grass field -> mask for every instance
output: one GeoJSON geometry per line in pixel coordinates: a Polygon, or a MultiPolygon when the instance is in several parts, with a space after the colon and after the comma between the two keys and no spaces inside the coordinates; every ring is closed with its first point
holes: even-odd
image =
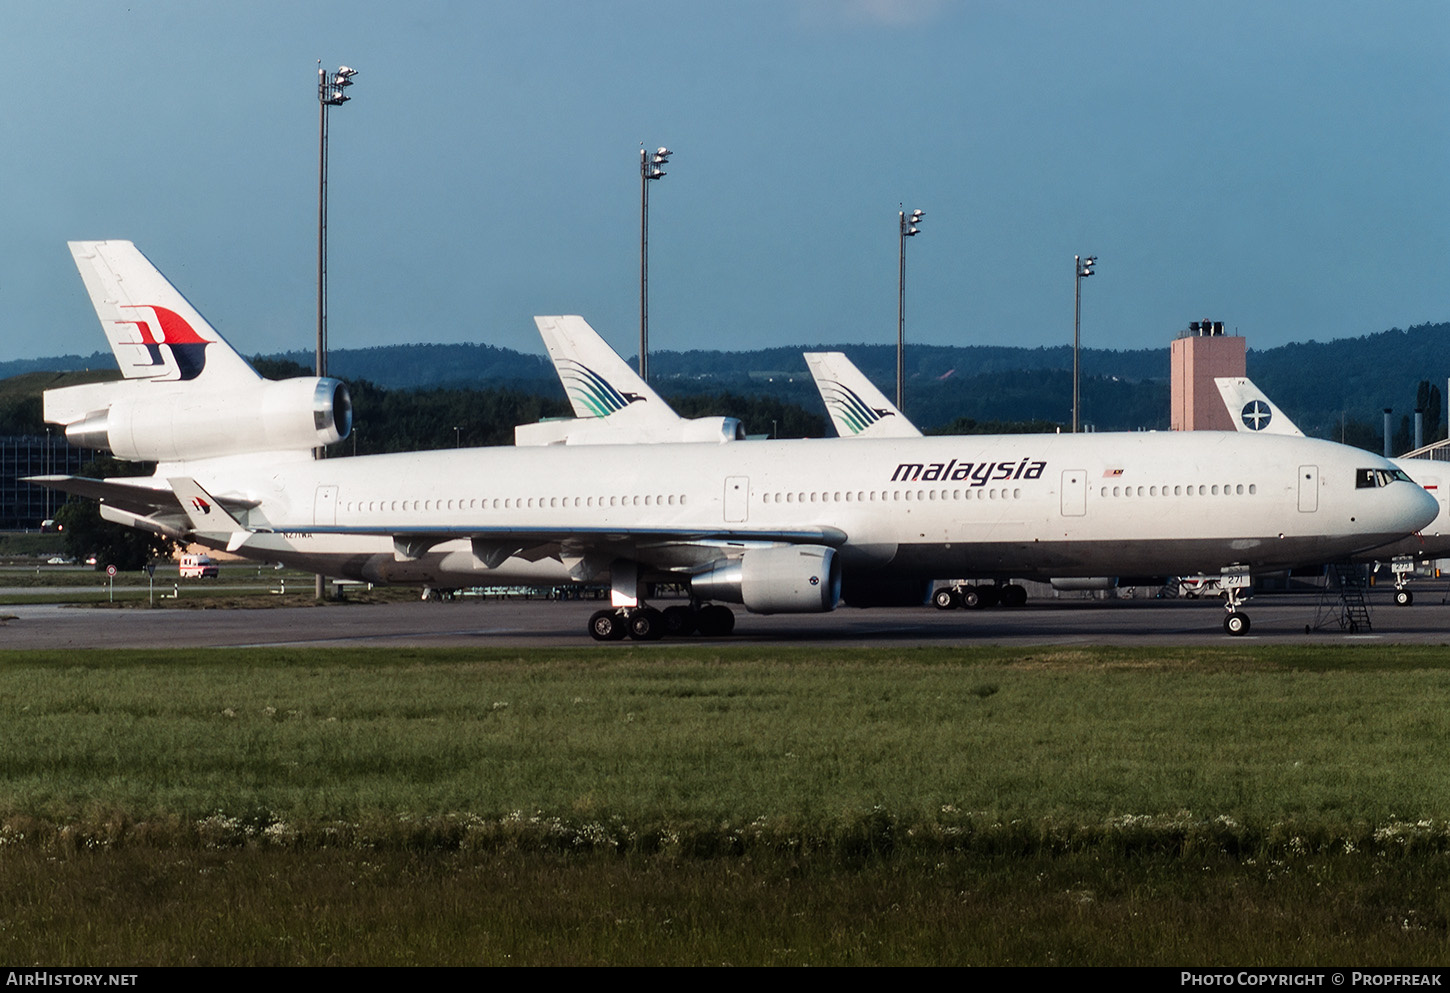
{"type": "Polygon", "coordinates": [[[1450,778],[1449,653],[1444,648],[779,650],[657,647],[609,651],[241,651],[0,654],[0,907],[0,956],[9,962],[684,963],[1437,963],[1450,952],[1450,778]]]}

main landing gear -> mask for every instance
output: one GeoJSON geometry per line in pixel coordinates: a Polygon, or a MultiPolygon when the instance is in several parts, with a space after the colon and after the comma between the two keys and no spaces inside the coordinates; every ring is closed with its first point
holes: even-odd
{"type": "Polygon", "coordinates": [[[1024,606],[1028,598],[1025,587],[1015,584],[993,585],[963,585],[939,588],[933,592],[931,600],[934,607],[945,610],[961,607],[969,609],[983,609],[996,606],[1011,608],[1024,606]]]}
{"type": "Polygon", "coordinates": [[[691,604],[690,606],[674,605],[662,611],[648,606],[609,608],[598,610],[589,619],[588,632],[597,641],[616,641],[628,637],[641,641],[652,641],[667,637],[683,637],[697,633],[706,637],[723,637],[732,633],[735,623],[734,613],[727,607],[717,604],[691,604]]]}

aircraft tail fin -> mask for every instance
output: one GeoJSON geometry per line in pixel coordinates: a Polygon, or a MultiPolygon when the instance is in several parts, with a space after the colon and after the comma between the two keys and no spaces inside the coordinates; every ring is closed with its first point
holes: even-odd
{"type": "Polygon", "coordinates": [[[920,437],[921,433],[841,351],[820,353],[804,353],[804,357],[836,430],[842,438],[861,437],[886,438],[920,437]]]}
{"type": "Polygon", "coordinates": [[[210,388],[256,382],[260,376],[130,241],[70,241],[71,253],[124,378],[169,384],[191,382],[203,383],[210,388]]]}
{"type": "Polygon", "coordinates": [[[631,418],[645,417],[665,421],[677,421],[679,417],[618,355],[581,316],[535,316],[535,321],[577,418],[604,418],[629,409],[631,418]]]}
{"type": "Polygon", "coordinates": [[[1214,380],[1237,431],[1248,433],[1286,435],[1303,437],[1303,432],[1247,377],[1225,377],[1214,380]]]}

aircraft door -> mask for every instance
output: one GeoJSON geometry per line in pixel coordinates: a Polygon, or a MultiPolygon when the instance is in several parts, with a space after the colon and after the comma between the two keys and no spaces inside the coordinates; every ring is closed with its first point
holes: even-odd
{"type": "Polygon", "coordinates": [[[314,524],[321,525],[335,525],[338,490],[338,486],[334,485],[320,486],[316,489],[314,512],[314,524]]]}
{"type": "Polygon", "coordinates": [[[726,478],[724,492],[724,521],[728,523],[742,523],[747,520],[748,514],[749,482],[747,476],[732,476],[726,478]]]}
{"type": "Polygon", "coordinates": [[[1066,516],[1082,516],[1086,515],[1087,493],[1087,474],[1084,469],[1063,470],[1061,477],[1061,515],[1066,516]]]}
{"type": "Polygon", "coordinates": [[[1318,505],[1319,475],[1319,467],[1312,465],[1303,465],[1299,467],[1298,484],[1298,508],[1300,512],[1316,512],[1318,505]]]}

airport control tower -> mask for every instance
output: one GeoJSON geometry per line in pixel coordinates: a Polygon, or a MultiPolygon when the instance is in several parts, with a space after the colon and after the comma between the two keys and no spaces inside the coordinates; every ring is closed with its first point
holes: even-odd
{"type": "Polygon", "coordinates": [[[1171,405],[1170,424],[1172,430],[1235,430],[1234,425],[1213,380],[1220,377],[1242,377],[1246,375],[1246,339],[1239,336],[1224,336],[1222,322],[1205,320],[1192,322],[1171,344],[1171,405]]]}

